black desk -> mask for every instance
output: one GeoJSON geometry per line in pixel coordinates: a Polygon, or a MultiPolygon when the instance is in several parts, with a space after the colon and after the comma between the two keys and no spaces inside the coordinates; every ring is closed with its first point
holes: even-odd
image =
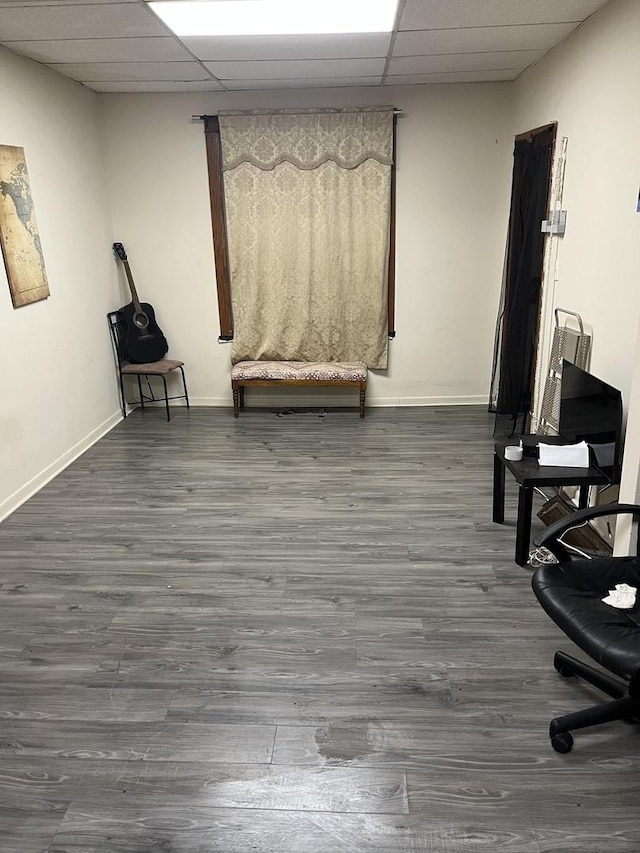
{"type": "MultiPolygon", "coordinates": [[[[587,506],[588,486],[609,484],[612,480],[597,467],[579,468],[540,466],[537,458],[525,457],[520,461],[511,461],[504,458],[504,446],[518,444],[519,437],[496,442],[494,455],[493,502],[493,522],[504,523],[505,485],[505,470],[508,469],[518,483],[519,489],[515,554],[515,562],[521,566],[527,565],[529,554],[533,492],[535,487],[555,486],[580,486],[579,507],[587,506]]],[[[546,437],[541,436],[540,440],[544,442],[546,437]]]]}

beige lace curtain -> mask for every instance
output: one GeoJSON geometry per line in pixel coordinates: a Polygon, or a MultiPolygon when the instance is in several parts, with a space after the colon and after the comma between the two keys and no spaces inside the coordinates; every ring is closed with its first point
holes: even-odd
{"type": "Polygon", "coordinates": [[[362,361],[374,369],[387,367],[387,282],[390,224],[390,193],[393,146],[393,107],[340,110],[221,113],[219,117],[222,150],[234,327],[232,360],[259,359],[316,361],[362,361]]]}

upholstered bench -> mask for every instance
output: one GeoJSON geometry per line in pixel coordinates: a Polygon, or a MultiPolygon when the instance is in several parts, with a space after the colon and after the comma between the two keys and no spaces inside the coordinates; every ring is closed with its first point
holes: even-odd
{"type": "Polygon", "coordinates": [[[360,363],[277,361],[241,361],[234,365],[231,372],[231,379],[234,408],[234,417],[238,418],[240,408],[244,406],[244,391],[246,387],[284,386],[356,386],[359,390],[359,410],[360,418],[364,417],[367,376],[366,364],[360,363]]]}

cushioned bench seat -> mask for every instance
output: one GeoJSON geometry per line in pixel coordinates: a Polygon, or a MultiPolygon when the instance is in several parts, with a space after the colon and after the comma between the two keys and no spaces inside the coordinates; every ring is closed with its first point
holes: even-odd
{"type": "Polygon", "coordinates": [[[363,419],[365,405],[367,374],[366,364],[360,363],[277,361],[241,361],[234,365],[231,372],[231,379],[234,407],[234,417],[238,418],[240,409],[244,404],[244,389],[249,386],[328,386],[356,386],[359,391],[359,414],[363,419]]]}

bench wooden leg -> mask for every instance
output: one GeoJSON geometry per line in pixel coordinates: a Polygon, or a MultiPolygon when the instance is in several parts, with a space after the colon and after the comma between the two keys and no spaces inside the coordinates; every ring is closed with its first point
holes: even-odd
{"type": "Polygon", "coordinates": [[[321,386],[329,386],[358,388],[359,394],[359,418],[364,418],[365,414],[366,392],[367,379],[336,379],[332,378],[296,379],[275,379],[268,377],[260,378],[252,376],[252,379],[232,378],[231,382],[233,399],[234,417],[239,418],[240,409],[244,408],[246,385],[261,387],[269,387],[298,386],[302,387],[321,386]]]}

